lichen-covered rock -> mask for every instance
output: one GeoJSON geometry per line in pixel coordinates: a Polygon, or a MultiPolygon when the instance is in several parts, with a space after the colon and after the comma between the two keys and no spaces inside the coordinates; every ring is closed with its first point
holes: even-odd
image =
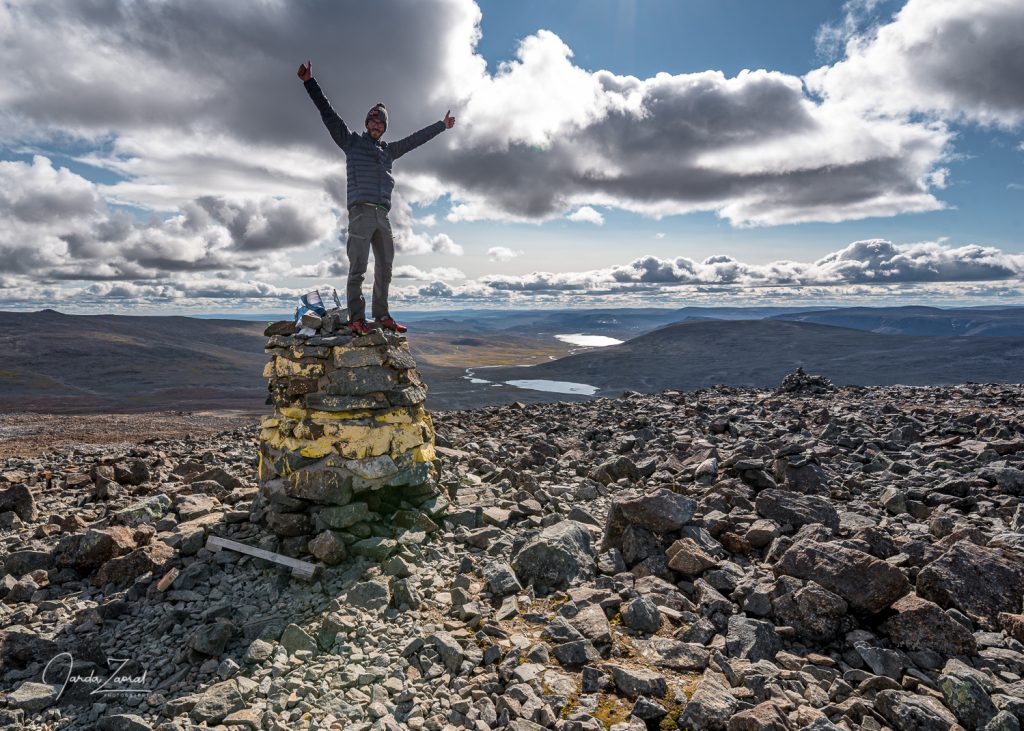
{"type": "Polygon", "coordinates": [[[522,585],[530,584],[547,589],[565,588],[573,582],[594,576],[596,569],[594,551],[590,534],[585,525],[572,520],[563,520],[545,529],[526,543],[513,558],[511,564],[522,585]]]}
{"type": "Polygon", "coordinates": [[[18,517],[27,522],[32,522],[38,519],[38,511],[34,497],[29,487],[24,484],[19,484],[4,490],[0,490],[0,513],[9,511],[13,511],[18,517]]]}
{"type": "Polygon", "coordinates": [[[60,540],[56,549],[56,566],[61,567],[68,567],[81,571],[85,571],[97,568],[114,558],[127,554],[136,548],[133,531],[129,527],[115,526],[107,529],[90,529],[83,533],[66,536],[60,540]]]}
{"type": "Polygon", "coordinates": [[[812,495],[808,495],[773,489],[767,489],[759,493],[755,503],[758,514],[779,524],[787,524],[797,527],[809,524],[819,523],[834,531],[839,528],[839,516],[835,507],[825,498],[812,495]]]}
{"type": "Polygon", "coordinates": [[[679,729],[692,729],[692,731],[724,731],[730,719],[737,710],[739,703],[724,685],[706,676],[698,684],[678,719],[679,729]]]}
{"type": "Polygon", "coordinates": [[[959,675],[954,672],[942,675],[939,679],[939,684],[946,705],[953,713],[961,724],[968,729],[981,729],[995,716],[998,710],[979,680],[967,674],[959,675]]]}
{"type": "Polygon", "coordinates": [[[944,554],[924,567],[918,574],[916,584],[918,594],[944,608],[956,608],[987,629],[997,629],[999,612],[1018,612],[1021,607],[1021,597],[1024,593],[1024,562],[1018,553],[980,546],[968,541],[959,541],[944,554]]]}
{"type": "Polygon", "coordinates": [[[777,573],[814,581],[845,599],[853,609],[876,614],[910,591],[910,584],[899,569],[862,551],[833,543],[822,543],[809,538],[796,543],[784,553],[775,568],[777,573]]]}
{"type": "Polygon", "coordinates": [[[882,627],[895,645],[906,650],[929,650],[946,655],[977,655],[977,647],[975,639],[970,630],[947,614],[936,604],[920,597],[915,593],[909,593],[893,604],[892,609],[897,613],[884,622],[882,627]]]}
{"type": "Polygon", "coordinates": [[[875,695],[875,707],[889,722],[896,731],[947,731],[957,723],[957,718],[936,699],[929,696],[915,695],[908,692],[893,690],[884,690],[875,695]]]}
{"type": "Polygon", "coordinates": [[[161,541],[155,541],[150,544],[136,549],[123,556],[112,559],[101,566],[94,578],[94,583],[98,586],[103,586],[110,583],[120,586],[130,583],[147,572],[162,573],[174,558],[176,554],[175,550],[161,541]]]}
{"type": "Polygon", "coordinates": [[[334,531],[324,530],[309,542],[308,547],[309,551],[318,559],[329,565],[335,565],[341,563],[348,555],[347,547],[341,535],[334,531]]]}
{"type": "Polygon", "coordinates": [[[803,636],[822,642],[826,642],[832,639],[841,631],[848,609],[848,604],[842,597],[826,589],[813,581],[809,581],[805,586],[784,593],[771,600],[773,613],[780,622],[793,627],[803,636]]]}
{"type": "Polygon", "coordinates": [[[160,493],[145,498],[127,508],[116,512],[113,517],[116,522],[129,527],[154,523],[167,514],[171,507],[172,501],[166,494],[160,493]]]}
{"type": "Polygon", "coordinates": [[[681,529],[693,516],[697,509],[697,503],[692,499],[674,492],[666,488],[661,488],[646,494],[632,494],[616,497],[608,510],[601,546],[602,551],[612,548],[622,550],[623,535],[627,528],[632,525],[655,534],[662,534],[681,529]]]}

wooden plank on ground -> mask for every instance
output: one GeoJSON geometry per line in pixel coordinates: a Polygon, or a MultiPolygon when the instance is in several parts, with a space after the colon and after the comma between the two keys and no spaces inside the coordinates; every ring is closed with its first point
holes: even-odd
{"type": "Polygon", "coordinates": [[[289,567],[293,575],[305,579],[311,579],[317,570],[317,565],[261,549],[217,536],[211,535],[207,539],[206,548],[212,552],[217,552],[224,548],[270,561],[289,567]]]}

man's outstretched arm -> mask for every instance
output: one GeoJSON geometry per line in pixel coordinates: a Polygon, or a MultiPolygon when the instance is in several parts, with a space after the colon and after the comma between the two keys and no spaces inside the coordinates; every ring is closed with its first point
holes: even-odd
{"type": "Polygon", "coordinates": [[[335,142],[343,150],[347,151],[351,141],[351,132],[340,116],[335,112],[312,75],[312,63],[308,60],[306,64],[299,65],[298,76],[302,80],[307,91],[320,113],[324,123],[335,142]]]}
{"type": "Polygon", "coordinates": [[[451,116],[449,110],[444,119],[412,134],[407,137],[389,144],[388,149],[391,153],[393,160],[398,158],[435,137],[441,132],[454,126],[455,118],[451,116]]]}

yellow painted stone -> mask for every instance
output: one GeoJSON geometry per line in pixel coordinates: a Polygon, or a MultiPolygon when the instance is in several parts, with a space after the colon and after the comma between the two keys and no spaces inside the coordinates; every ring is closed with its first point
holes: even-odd
{"type": "Polygon", "coordinates": [[[314,423],[323,425],[341,420],[354,420],[368,418],[372,415],[370,411],[342,411],[338,412],[312,411],[309,412],[309,419],[314,423]]]}
{"type": "Polygon", "coordinates": [[[261,418],[261,428],[268,429],[277,427],[280,423],[280,419],[273,417],[269,416],[265,416],[261,418]]]}
{"type": "Polygon", "coordinates": [[[324,366],[319,363],[302,363],[282,358],[275,358],[275,365],[276,374],[280,377],[292,376],[317,377],[324,375],[324,366]]]}
{"type": "Polygon", "coordinates": [[[269,476],[267,473],[267,468],[265,464],[262,452],[259,453],[258,470],[257,469],[258,476],[258,480],[261,482],[265,481],[269,476]]]}
{"type": "Polygon", "coordinates": [[[387,426],[379,427],[354,424],[339,424],[335,425],[324,425],[325,437],[331,432],[338,452],[347,458],[354,459],[363,459],[367,457],[379,456],[388,452],[393,434],[393,429],[387,426]]]}
{"type": "Polygon", "coordinates": [[[402,453],[408,450],[423,444],[423,431],[420,424],[403,424],[394,427],[394,435],[391,442],[391,453],[402,453]]]}
{"type": "Polygon", "coordinates": [[[417,462],[433,462],[436,458],[436,453],[433,444],[423,444],[413,450],[412,459],[417,462]]]}
{"type": "Polygon", "coordinates": [[[411,424],[413,421],[413,414],[406,409],[399,408],[384,412],[374,417],[378,421],[388,424],[411,424]]]}
{"type": "Polygon", "coordinates": [[[323,425],[323,431],[325,436],[329,436],[335,439],[335,441],[357,441],[368,433],[369,427],[364,426],[357,424],[344,423],[336,422],[323,425]]]}
{"type": "Polygon", "coordinates": [[[302,456],[309,458],[318,459],[334,452],[334,445],[330,439],[326,438],[321,438],[314,441],[305,442],[305,446],[298,450],[302,456]]]}
{"type": "Polygon", "coordinates": [[[302,408],[292,407],[283,407],[278,409],[279,413],[283,416],[290,419],[299,420],[306,418],[307,414],[306,410],[302,408]]]}
{"type": "Polygon", "coordinates": [[[269,442],[273,440],[277,437],[279,433],[276,428],[269,428],[265,429],[262,429],[260,435],[260,440],[265,442],[269,442]]]}
{"type": "Polygon", "coordinates": [[[274,376],[276,372],[275,364],[276,356],[265,364],[262,374],[264,378],[270,378],[274,376]]]}

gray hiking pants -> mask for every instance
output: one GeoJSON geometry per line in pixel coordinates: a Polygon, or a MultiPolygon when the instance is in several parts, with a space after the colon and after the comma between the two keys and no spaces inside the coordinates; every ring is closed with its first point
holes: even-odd
{"type": "Polygon", "coordinates": [[[347,246],[347,254],[349,265],[346,294],[350,321],[365,319],[365,300],[362,294],[362,287],[371,248],[374,256],[374,279],[372,295],[372,313],[374,320],[388,316],[388,294],[394,256],[394,243],[388,213],[385,209],[371,204],[357,203],[350,207],[347,246]]]}

